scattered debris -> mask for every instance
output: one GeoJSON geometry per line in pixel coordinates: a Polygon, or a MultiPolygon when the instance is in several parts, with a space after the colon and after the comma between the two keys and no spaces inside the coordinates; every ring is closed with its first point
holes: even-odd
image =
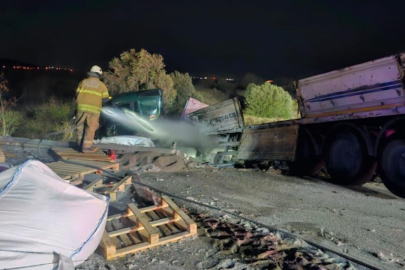
{"type": "Polygon", "coordinates": [[[131,153],[128,153],[119,158],[119,162],[122,166],[123,169],[130,170],[139,174],[145,172],[152,171],[173,172],[182,171],[187,169],[187,164],[184,158],[178,155],[172,154],[165,154],[150,152],[140,152],[135,154],[131,153]]]}
{"type": "Polygon", "coordinates": [[[208,217],[202,214],[190,214],[203,229],[206,236],[212,239],[217,252],[211,251],[205,255],[209,257],[231,256],[233,258],[225,257],[216,269],[238,269],[237,264],[243,266],[241,269],[342,269],[353,269],[349,262],[341,261],[332,257],[318,249],[311,246],[300,240],[284,238],[277,233],[269,232],[268,228],[254,228],[253,224],[247,225],[248,222],[232,223],[223,220],[222,218],[208,217]]]}
{"type": "Polygon", "coordinates": [[[380,252],[376,254],[372,254],[381,260],[387,263],[399,263],[400,261],[397,257],[396,259],[392,253],[390,254],[385,254],[381,252],[380,252]]]}
{"type": "Polygon", "coordinates": [[[279,169],[273,168],[275,167],[270,167],[266,172],[273,174],[282,175],[282,171],[279,169]]]}

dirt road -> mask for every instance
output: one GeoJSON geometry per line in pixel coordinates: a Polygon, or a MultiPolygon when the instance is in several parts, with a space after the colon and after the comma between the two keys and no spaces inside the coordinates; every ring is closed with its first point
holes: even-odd
{"type": "Polygon", "coordinates": [[[368,188],[358,188],[354,190],[314,179],[304,179],[279,175],[258,170],[216,169],[201,169],[193,171],[174,173],[150,173],[141,175],[141,181],[145,183],[166,191],[231,211],[266,224],[292,232],[304,239],[311,240],[344,252],[384,269],[403,269],[405,262],[405,200],[394,197],[379,186],[368,188]]]}

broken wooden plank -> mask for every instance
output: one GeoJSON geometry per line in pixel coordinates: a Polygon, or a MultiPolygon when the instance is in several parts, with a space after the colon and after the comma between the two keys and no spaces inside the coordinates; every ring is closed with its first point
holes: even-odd
{"type": "Polygon", "coordinates": [[[112,237],[110,238],[113,243],[117,248],[117,249],[121,248],[121,244],[119,240],[118,241],[117,237],[112,237]]]}
{"type": "Polygon", "coordinates": [[[89,184],[82,188],[85,190],[93,192],[94,188],[101,187],[103,184],[103,179],[97,179],[99,180],[95,180],[89,184]]]}
{"type": "Polygon", "coordinates": [[[180,217],[187,225],[187,229],[189,233],[194,234],[198,233],[197,232],[197,227],[196,223],[175,204],[168,196],[163,195],[161,199],[162,199],[162,205],[168,204],[170,207],[174,212],[174,218],[180,217]]]}
{"type": "Polygon", "coordinates": [[[0,162],[5,162],[5,156],[3,151],[0,147],[0,162]]]}
{"type": "Polygon", "coordinates": [[[122,241],[126,247],[133,245],[131,240],[130,240],[126,234],[122,234],[121,236],[120,234],[120,237],[122,241]]]}
{"type": "Polygon", "coordinates": [[[151,244],[146,242],[136,245],[131,246],[129,247],[118,249],[116,254],[111,257],[110,258],[110,259],[124,256],[127,254],[137,252],[146,249],[154,247],[159,245],[163,245],[168,243],[177,241],[190,235],[189,234],[188,232],[183,232],[177,234],[161,238],[157,243],[151,244]]]}
{"type": "Polygon", "coordinates": [[[138,244],[142,242],[141,237],[135,232],[130,232],[132,233],[128,233],[128,235],[130,238],[134,243],[134,244],[138,244]]]}
{"type": "MultiPolygon", "coordinates": [[[[151,211],[163,209],[169,207],[169,205],[164,205],[166,206],[160,205],[154,205],[152,206],[145,207],[141,208],[138,208],[141,213],[145,213],[151,211]]],[[[125,213],[113,215],[107,217],[107,220],[111,220],[116,218],[125,217],[129,217],[133,215],[133,213],[131,212],[129,213],[125,213]]]]}
{"type": "Polygon", "coordinates": [[[112,222],[107,220],[105,229],[106,229],[107,232],[113,231],[114,229],[112,226],[112,222]]]}
{"type": "Polygon", "coordinates": [[[31,139],[27,138],[17,137],[0,136],[0,141],[4,143],[7,143],[11,145],[21,145],[28,146],[33,145],[31,146],[37,147],[39,143],[41,145],[40,146],[49,148],[49,150],[52,146],[69,147],[78,147],[78,144],[75,142],[69,142],[53,141],[49,140],[31,139]]]}
{"type": "MultiPolygon", "coordinates": [[[[164,225],[160,225],[156,227],[158,228],[160,232],[161,231],[164,236],[167,236],[171,234],[171,232],[167,227],[167,226],[163,224],[164,225]]],[[[155,211],[152,211],[148,212],[148,213],[150,217],[151,217],[153,221],[157,221],[157,220],[161,219],[157,214],[155,211]]]]}
{"type": "Polygon", "coordinates": [[[108,258],[112,257],[112,256],[116,255],[116,250],[117,250],[116,246],[106,232],[107,231],[104,231],[100,244],[102,252],[103,252],[105,257],[108,258]]]}
{"type": "Polygon", "coordinates": [[[132,176],[127,176],[124,178],[119,182],[113,185],[115,186],[110,190],[110,194],[112,192],[121,191],[121,192],[125,191],[125,185],[130,185],[132,182],[132,176]]]}
{"type": "Polygon", "coordinates": [[[97,151],[92,153],[83,153],[76,149],[68,148],[52,147],[52,151],[63,159],[74,160],[80,160],[97,161],[110,162],[114,162],[110,157],[100,150],[97,151]]]}
{"type": "MultiPolygon", "coordinates": [[[[126,234],[132,232],[139,232],[146,229],[145,228],[144,226],[139,226],[135,225],[137,226],[133,226],[120,229],[116,230],[109,231],[108,234],[110,237],[117,236],[124,234],[126,234]]],[[[151,221],[150,224],[151,226],[155,227],[174,222],[180,220],[178,219],[174,219],[164,218],[155,221],[151,221]]]]}
{"type": "Polygon", "coordinates": [[[130,203],[129,205],[128,203],[128,210],[132,212],[135,216],[137,219],[138,224],[138,228],[141,224],[144,227],[148,234],[148,240],[150,244],[154,244],[158,242],[159,240],[159,235],[157,230],[150,224],[148,219],[145,215],[144,213],[141,213],[134,203],[130,203]]]}
{"type": "Polygon", "coordinates": [[[127,213],[115,215],[109,217],[106,226],[106,234],[116,247],[115,255],[103,250],[103,253],[106,259],[109,260],[124,256],[126,254],[133,253],[167,243],[177,241],[183,238],[195,235],[197,231],[195,222],[189,217],[167,196],[162,196],[161,205],[150,206],[139,209],[134,203],[128,204],[127,213]]]}
{"type": "Polygon", "coordinates": [[[123,228],[125,226],[117,219],[115,219],[111,221],[112,225],[114,229],[114,230],[118,230],[123,228]]]}
{"type": "Polygon", "coordinates": [[[132,178],[131,176],[127,176],[119,182],[115,184],[114,185],[113,187],[106,192],[106,195],[109,195],[112,202],[117,200],[117,191],[124,192],[127,185],[130,185],[132,182],[132,178]]]}
{"type": "Polygon", "coordinates": [[[88,174],[95,173],[102,174],[103,170],[111,169],[115,171],[119,171],[119,164],[115,163],[84,161],[80,161],[80,165],[72,164],[76,161],[72,161],[72,163],[58,161],[60,162],[54,162],[46,164],[46,165],[62,178],[67,178],[67,176],[75,177],[83,180],[85,175],[88,174]]]}

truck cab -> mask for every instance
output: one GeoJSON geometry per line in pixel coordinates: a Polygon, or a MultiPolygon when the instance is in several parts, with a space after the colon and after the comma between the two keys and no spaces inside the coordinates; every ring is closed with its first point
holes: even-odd
{"type": "MultiPolygon", "coordinates": [[[[152,89],[148,90],[136,91],[112,96],[107,106],[115,109],[128,110],[149,121],[154,121],[161,117],[163,110],[163,95],[161,89],[152,89]]],[[[124,135],[133,135],[137,132],[129,129],[120,123],[119,123],[107,118],[102,114],[100,118],[100,128],[97,137],[124,135]]]]}

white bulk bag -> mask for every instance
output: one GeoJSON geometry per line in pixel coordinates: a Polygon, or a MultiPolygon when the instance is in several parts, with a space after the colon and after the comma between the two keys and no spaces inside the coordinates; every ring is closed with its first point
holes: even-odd
{"type": "Polygon", "coordinates": [[[38,161],[28,161],[19,166],[0,173],[0,269],[24,269],[35,270],[70,269],[86,260],[97,248],[104,231],[108,209],[108,199],[104,196],[90,193],[66,183],[44,164],[38,161]]]}

